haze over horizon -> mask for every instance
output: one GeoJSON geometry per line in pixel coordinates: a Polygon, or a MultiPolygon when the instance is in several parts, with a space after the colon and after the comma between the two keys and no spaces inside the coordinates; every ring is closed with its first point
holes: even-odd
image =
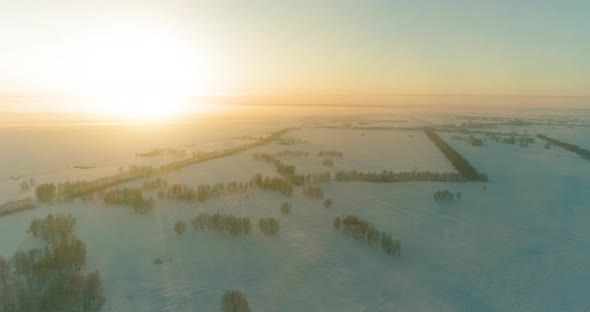
{"type": "MultiPolygon", "coordinates": [[[[562,97],[587,97],[590,81],[590,41],[585,40],[590,24],[587,14],[590,4],[584,1],[505,1],[362,1],[195,1],[117,1],[82,3],[60,0],[44,3],[25,1],[0,1],[0,84],[0,95],[37,96],[81,96],[115,98],[119,100],[104,106],[102,113],[114,111],[129,101],[153,103],[143,105],[155,115],[171,99],[195,97],[268,101],[279,98],[286,103],[328,103],[360,101],[358,95],[366,95],[369,104],[386,102],[374,97],[415,95],[424,96],[448,95],[562,97]]],[[[0,111],[82,111],[95,109],[96,103],[71,105],[29,102],[25,108],[3,98],[0,111]]],[[[180,112],[192,108],[191,104],[168,104],[169,109],[180,112]]]]}

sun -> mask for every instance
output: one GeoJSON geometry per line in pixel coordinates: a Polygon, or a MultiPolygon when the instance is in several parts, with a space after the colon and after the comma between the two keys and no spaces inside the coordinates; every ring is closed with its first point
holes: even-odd
{"type": "Polygon", "coordinates": [[[102,98],[93,108],[97,113],[106,114],[125,119],[168,119],[186,112],[205,109],[205,105],[191,104],[184,100],[186,97],[204,93],[207,88],[210,74],[210,65],[214,60],[200,52],[191,41],[174,31],[158,28],[118,25],[92,35],[84,45],[84,76],[79,78],[85,92],[102,98]]]}

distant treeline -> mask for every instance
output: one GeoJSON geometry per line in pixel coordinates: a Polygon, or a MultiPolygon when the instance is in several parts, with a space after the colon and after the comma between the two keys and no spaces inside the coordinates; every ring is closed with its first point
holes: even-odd
{"type": "Polygon", "coordinates": [[[156,157],[165,155],[169,155],[179,157],[186,156],[186,153],[187,154],[185,150],[167,149],[154,149],[154,150],[147,152],[142,153],[138,153],[135,155],[142,157],[156,157]]]}
{"type": "Polygon", "coordinates": [[[300,138],[292,137],[281,137],[277,139],[278,143],[282,145],[305,144],[309,144],[309,141],[300,138]]]}
{"type": "Polygon", "coordinates": [[[20,200],[19,200],[8,202],[4,204],[0,205],[0,216],[8,215],[17,212],[35,208],[35,206],[32,199],[30,197],[20,200]]]}
{"type": "Polygon", "coordinates": [[[34,311],[42,311],[53,312],[70,311],[91,312],[100,311],[106,300],[100,276],[97,270],[86,275],[81,273],[86,263],[86,246],[73,234],[75,220],[72,216],[58,215],[49,215],[44,219],[33,219],[28,232],[34,236],[44,240],[47,244],[42,248],[16,252],[9,260],[0,256],[0,311],[7,312],[34,311]]]}
{"type": "Polygon", "coordinates": [[[276,152],[278,153],[273,154],[274,157],[308,157],[309,155],[308,151],[292,150],[287,149],[287,150],[276,152]]]}
{"type": "Polygon", "coordinates": [[[334,150],[331,150],[327,151],[320,151],[318,154],[319,157],[327,157],[338,158],[342,158],[344,154],[342,152],[334,150]]]}
{"type": "Polygon", "coordinates": [[[380,231],[372,224],[355,216],[347,215],[345,216],[335,218],[333,225],[336,229],[347,235],[348,235],[357,240],[365,241],[372,246],[380,246],[388,255],[397,256],[401,255],[401,240],[393,239],[391,235],[380,231]]]}
{"type": "Polygon", "coordinates": [[[448,159],[456,170],[467,180],[472,181],[488,181],[487,175],[479,172],[460,154],[449,145],[432,130],[425,130],[426,135],[428,136],[439,149],[448,159]]]}
{"type": "Polygon", "coordinates": [[[586,149],[582,148],[577,145],[570,144],[556,139],[551,138],[542,134],[539,134],[536,136],[550,143],[563,148],[570,151],[578,154],[583,157],[587,159],[590,159],[590,151],[586,149]]]}
{"type": "Polygon", "coordinates": [[[139,166],[130,166],[129,170],[112,176],[106,177],[91,181],[80,181],[55,184],[53,183],[44,185],[45,189],[38,190],[41,186],[37,186],[37,196],[41,202],[49,202],[58,199],[65,199],[83,196],[95,192],[124,183],[172,171],[179,170],[185,167],[198,163],[228,156],[250,149],[264,145],[280,138],[284,134],[293,129],[288,128],[275,132],[264,138],[254,142],[227,149],[205,153],[198,153],[187,159],[175,161],[161,167],[139,166]],[[47,185],[54,185],[52,187],[47,185]]]}
{"type": "Polygon", "coordinates": [[[422,172],[415,171],[403,172],[395,172],[386,170],[382,172],[362,172],[354,170],[350,171],[339,171],[334,174],[334,181],[357,181],[381,183],[404,182],[424,181],[447,182],[463,182],[467,180],[459,173],[443,173],[426,171],[422,172]]]}

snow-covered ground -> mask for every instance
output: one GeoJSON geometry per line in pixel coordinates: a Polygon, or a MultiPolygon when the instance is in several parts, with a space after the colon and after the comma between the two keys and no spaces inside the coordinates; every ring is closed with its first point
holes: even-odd
{"type": "MultiPolygon", "coordinates": [[[[360,183],[333,183],[322,185],[326,197],[334,200],[333,208],[325,209],[321,201],[303,198],[300,187],[290,199],[278,193],[255,190],[211,200],[204,204],[157,200],[154,211],[146,215],[136,215],[130,208],[105,206],[97,202],[76,201],[71,203],[50,205],[0,218],[0,255],[7,256],[18,250],[38,246],[39,242],[25,233],[31,219],[53,212],[72,213],[77,219],[77,234],[88,246],[88,268],[100,270],[107,293],[106,311],[216,311],[224,289],[237,289],[244,293],[254,311],[582,311],[590,305],[586,287],[590,278],[590,215],[589,211],[590,167],[587,160],[560,148],[545,149],[540,141],[525,148],[487,141],[481,148],[450,139],[451,133],[440,133],[443,138],[490,178],[490,183],[433,183],[427,182],[382,184],[360,183]],[[185,234],[178,236],[172,229],[175,221],[188,221],[200,212],[223,212],[252,218],[275,217],[281,222],[277,237],[261,236],[256,225],[249,236],[236,238],[224,234],[196,231],[189,225],[185,234]],[[379,249],[348,238],[332,228],[334,217],[353,213],[402,240],[402,257],[389,257],[379,249]],[[432,193],[444,189],[463,192],[462,200],[446,203],[435,203],[432,193]],[[289,215],[281,214],[279,207],[286,200],[294,205],[289,215]],[[164,260],[164,264],[153,264],[156,258],[164,260]]],[[[451,165],[422,132],[413,131],[376,131],[303,129],[287,135],[307,140],[309,144],[282,145],[271,144],[229,157],[195,165],[165,176],[170,183],[200,184],[248,179],[254,172],[272,176],[275,170],[270,164],[251,160],[252,153],[281,151],[286,149],[310,151],[308,158],[284,157],[283,162],[296,165],[299,172],[319,172],[325,170],[316,154],[321,150],[340,150],[345,158],[335,160],[335,168],[365,170],[413,170],[453,171],[451,165]]]]}
{"type": "Polygon", "coordinates": [[[298,172],[307,174],[328,171],[348,170],[371,171],[379,172],[384,170],[399,171],[410,171],[414,170],[421,171],[455,172],[450,164],[422,131],[358,130],[334,129],[303,129],[289,132],[289,135],[309,142],[308,144],[298,144],[272,147],[275,152],[287,149],[309,151],[309,157],[285,157],[281,159],[286,163],[295,165],[298,172]],[[322,157],[318,157],[318,152],[331,150],[340,151],[345,155],[341,158],[335,158],[333,167],[322,166],[322,157]]]}

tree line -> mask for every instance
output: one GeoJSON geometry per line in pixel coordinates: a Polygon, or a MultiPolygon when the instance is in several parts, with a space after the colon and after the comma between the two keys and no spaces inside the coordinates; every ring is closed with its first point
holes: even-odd
{"type": "Polygon", "coordinates": [[[260,174],[258,174],[253,177],[254,184],[264,190],[274,190],[282,193],[287,196],[291,196],[293,192],[293,184],[286,179],[281,177],[267,177],[269,176],[264,177],[260,174]]]}
{"type": "Polygon", "coordinates": [[[128,170],[112,176],[105,177],[91,181],[80,181],[60,183],[59,184],[49,183],[55,187],[53,190],[49,189],[41,190],[41,192],[49,196],[49,200],[60,199],[65,199],[78,197],[109,188],[117,185],[163,173],[179,170],[183,168],[194,164],[228,156],[250,149],[264,145],[276,140],[280,139],[282,135],[293,129],[291,127],[272,133],[266,137],[254,142],[227,149],[205,153],[197,153],[186,159],[175,161],[159,167],[145,166],[130,166],[128,170]]]}
{"type": "Polygon", "coordinates": [[[318,156],[321,157],[327,157],[338,158],[342,158],[344,154],[342,152],[334,150],[329,150],[327,151],[322,151],[318,152],[318,156]]]}
{"type": "Polygon", "coordinates": [[[185,184],[179,184],[169,185],[167,180],[160,177],[153,180],[148,180],[144,182],[143,189],[147,191],[152,191],[156,190],[157,194],[160,199],[169,199],[187,201],[197,200],[201,202],[224,195],[229,195],[249,190],[257,187],[253,179],[246,181],[233,181],[225,183],[205,184],[201,184],[195,187],[185,184]]]}
{"type": "Polygon", "coordinates": [[[256,153],[252,155],[254,160],[255,160],[267,162],[272,164],[275,166],[276,170],[280,175],[287,176],[294,175],[295,173],[295,166],[286,164],[281,161],[275,157],[269,154],[260,153],[256,153]]]}
{"type": "MultiPolygon", "coordinates": [[[[223,214],[217,213],[213,214],[205,213],[201,213],[190,221],[193,226],[194,230],[205,230],[229,234],[233,236],[242,236],[247,235],[250,233],[252,226],[251,218],[235,216],[230,214],[223,214]]],[[[270,217],[266,218],[262,218],[258,220],[258,225],[260,232],[266,235],[276,235],[279,229],[279,221],[275,218],[270,217]]],[[[176,221],[173,228],[174,232],[180,235],[184,233],[186,228],[186,223],[182,221],[176,221]]]]}
{"type": "Polygon", "coordinates": [[[431,140],[447,158],[451,163],[456,170],[467,180],[472,181],[488,181],[487,175],[483,173],[479,173],[463,156],[455,150],[441,138],[435,132],[431,130],[425,130],[425,133],[431,140]]]}
{"type": "Polygon", "coordinates": [[[334,228],[351,237],[357,240],[365,241],[367,243],[372,246],[380,246],[388,255],[397,256],[401,255],[401,240],[393,239],[391,235],[380,231],[372,224],[355,216],[349,215],[344,216],[335,218],[333,224],[334,228]]]}
{"type": "Polygon", "coordinates": [[[309,144],[309,142],[310,141],[299,138],[293,137],[281,137],[277,139],[278,144],[284,145],[303,144],[309,144]]]}
{"type": "Polygon", "coordinates": [[[355,170],[349,171],[339,171],[334,174],[334,181],[358,181],[380,183],[405,182],[422,181],[453,182],[463,182],[467,180],[459,173],[444,173],[425,171],[420,172],[418,171],[396,172],[385,170],[381,172],[363,172],[355,170]]]}
{"type": "Polygon", "coordinates": [[[309,155],[308,151],[292,150],[287,149],[287,150],[277,152],[271,156],[278,157],[308,157],[309,155]]]}
{"type": "Polygon", "coordinates": [[[224,215],[217,213],[213,214],[201,213],[198,216],[191,220],[191,222],[195,230],[206,230],[231,234],[234,236],[240,236],[247,235],[250,231],[252,224],[249,218],[230,215],[224,215]]]}
{"type": "Polygon", "coordinates": [[[24,199],[8,202],[1,205],[0,206],[0,216],[8,215],[14,213],[35,208],[33,201],[30,197],[24,199]]]}
{"type": "Polygon", "coordinates": [[[143,157],[156,157],[165,155],[169,155],[177,157],[181,157],[186,156],[187,152],[184,150],[170,149],[155,149],[148,152],[141,153],[137,153],[136,156],[143,157]]]}
{"type": "Polygon", "coordinates": [[[575,153],[587,159],[590,159],[590,151],[586,149],[582,148],[577,145],[572,144],[568,143],[552,138],[549,137],[542,134],[539,134],[536,136],[550,143],[558,146],[575,153]]]}
{"type": "Polygon", "coordinates": [[[44,240],[46,244],[43,248],[33,249],[26,251],[17,251],[9,260],[0,256],[0,311],[7,312],[27,311],[68,312],[89,312],[100,311],[106,300],[99,272],[95,271],[85,275],[81,273],[86,263],[86,246],[74,234],[75,219],[71,216],[50,214],[44,219],[33,219],[28,232],[34,236],[44,240]]]}

